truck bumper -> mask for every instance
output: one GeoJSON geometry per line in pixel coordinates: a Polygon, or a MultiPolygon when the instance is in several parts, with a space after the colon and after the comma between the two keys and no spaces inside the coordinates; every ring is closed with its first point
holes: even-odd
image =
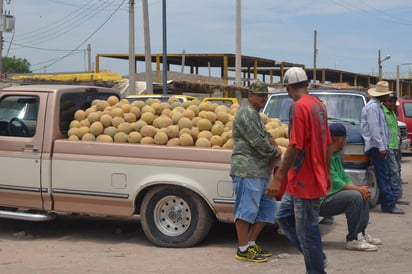
{"type": "Polygon", "coordinates": [[[370,175],[370,170],[356,169],[345,169],[345,171],[350,178],[352,182],[356,185],[361,186],[369,185],[370,175]]]}
{"type": "Polygon", "coordinates": [[[406,138],[402,140],[400,144],[400,147],[401,151],[405,151],[403,150],[409,151],[410,145],[410,140],[407,138],[406,138]]]}

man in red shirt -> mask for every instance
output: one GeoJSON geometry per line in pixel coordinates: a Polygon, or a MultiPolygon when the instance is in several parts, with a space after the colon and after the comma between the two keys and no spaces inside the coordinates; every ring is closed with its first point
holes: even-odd
{"type": "Polygon", "coordinates": [[[331,184],[331,180],[329,174],[331,153],[329,148],[331,143],[326,106],[316,97],[309,94],[308,89],[308,81],[306,73],[302,68],[292,67],[286,71],[284,79],[287,86],[288,95],[295,101],[290,112],[289,134],[290,138],[288,147],[284,154],[281,164],[267,188],[267,195],[274,198],[279,192],[282,179],[287,175],[287,186],[276,215],[277,222],[282,230],[296,248],[303,254],[307,273],[325,273],[327,260],[322,248],[321,237],[318,224],[319,215],[320,197],[326,196],[331,184]]]}

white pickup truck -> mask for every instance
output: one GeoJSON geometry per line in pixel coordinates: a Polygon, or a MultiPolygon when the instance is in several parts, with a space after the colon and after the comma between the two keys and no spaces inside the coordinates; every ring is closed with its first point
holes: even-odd
{"type": "Polygon", "coordinates": [[[171,147],[139,144],[72,141],[67,138],[67,132],[75,110],[88,108],[94,99],[105,99],[114,94],[119,95],[116,91],[106,88],[82,86],[63,86],[34,85],[12,87],[0,90],[0,217],[38,221],[48,220],[60,214],[68,215],[75,214],[109,217],[128,217],[140,215],[142,227],[148,239],[157,246],[170,247],[189,247],[195,245],[204,239],[208,233],[213,221],[233,222],[234,196],[231,179],[229,174],[231,150],[188,147],[171,147]]]}

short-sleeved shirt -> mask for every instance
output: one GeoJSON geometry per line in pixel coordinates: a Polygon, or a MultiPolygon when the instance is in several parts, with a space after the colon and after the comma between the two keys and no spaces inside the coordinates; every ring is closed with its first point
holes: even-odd
{"type": "Polygon", "coordinates": [[[295,146],[299,153],[295,162],[288,172],[288,183],[286,188],[286,192],[293,196],[306,199],[312,199],[319,198],[327,194],[327,183],[329,172],[327,162],[327,149],[331,142],[328,124],[327,111],[326,107],[317,97],[310,95],[305,95],[294,103],[292,107],[289,127],[290,129],[290,137],[289,146],[295,146]]]}
{"type": "Polygon", "coordinates": [[[233,122],[232,135],[234,147],[233,148],[231,160],[231,169],[230,176],[247,177],[270,178],[272,171],[271,160],[277,156],[277,150],[269,143],[270,133],[268,133],[258,111],[251,106],[247,105],[248,106],[242,106],[237,112],[233,122]]]}

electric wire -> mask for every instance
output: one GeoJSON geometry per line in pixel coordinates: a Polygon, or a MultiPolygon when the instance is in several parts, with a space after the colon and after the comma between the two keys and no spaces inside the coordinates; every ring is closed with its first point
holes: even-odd
{"type": "Polygon", "coordinates": [[[68,53],[60,57],[43,67],[43,69],[47,68],[61,61],[67,57],[75,53],[78,53],[78,49],[83,45],[101,29],[119,10],[126,0],[123,0],[113,11],[105,21],[94,31],[76,47],[71,51],[68,53]]]}

